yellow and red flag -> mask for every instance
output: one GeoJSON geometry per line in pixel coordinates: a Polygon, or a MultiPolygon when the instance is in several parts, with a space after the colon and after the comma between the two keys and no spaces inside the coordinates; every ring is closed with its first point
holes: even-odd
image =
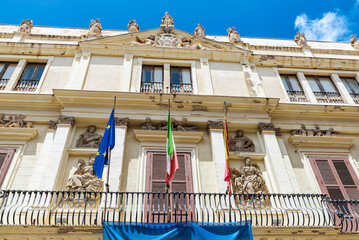
{"type": "Polygon", "coordinates": [[[228,115],[225,112],[224,125],[224,140],[226,153],[225,156],[225,166],[224,181],[228,182],[228,192],[230,195],[232,194],[231,189],[231,177],[229,161],[229,144],[228,146],[229,141],[228,128],[226,115],[228,115]]]}

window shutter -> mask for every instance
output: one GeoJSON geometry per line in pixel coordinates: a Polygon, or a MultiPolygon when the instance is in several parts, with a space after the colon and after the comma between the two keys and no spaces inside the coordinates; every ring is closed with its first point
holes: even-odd
{"type": "Polygon", "coordinates": [[[2,185],[4,180],[10,166],[13,156],[15,152],[16,151],[12,149],[10,150],[4,150],[0,149],[0,188],[2,185]]]}

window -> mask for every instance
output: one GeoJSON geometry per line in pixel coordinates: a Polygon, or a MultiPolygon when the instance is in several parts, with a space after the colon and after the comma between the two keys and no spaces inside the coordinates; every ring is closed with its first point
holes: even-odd
{"type": "Polygon", "coordinates": [[[191,73],[191,69],[188,67],[172,67],[170,68],[171,74],[171,93],[178,94],[191,94],[193,91],[192,86],[191,73]]]}
{"type": "Polygon", "coordinates": [[[359,104],[359,85],[356,79],[354,78],[345,77],[341,77],[341,79],[343,82],[346,88],[356,104],[359,104]]]}
{"type": "Polygon", "coordinates": [[[163,67],[161,66],[143,66],[142,69],[141,91],[141,92],[152,93],[162,93],[163,91],[163,67]]]}
{"type": "Polygon", "coordinates": [[[25,69],[16,85],[14,90],[17,91],[36,91],[38,85],[40,80],[46,64],[34,63],[29,63],[25,68],[25,69]]]}
{"type": "Polygon", "coordinates": [[[4,90],[15,68],[17,64],[15,63],[0,63],[0,90],[4,90]]]}
{"type": "Polygon", "coordinates": [[[347,158],[343,157],[322,157],[310,156],[309,160],[316,176],[317,180],[322,192],[328,194],[331,199],[359,199],[359,184],[358,179],[356,175],[347,158]]]}
{"type": "Polygon", "coordinates": [[[11,161],[15,152],[15,150],[8,150],[0,149],[0,189],[2,185],[8,170],[10,166],[11,161]]]}
{"type": "Polygon", "coordinates": [[[297,75],[293,75],[281,74],[282,81],[284,85],[291,102],[307,102],[307,99],[299,82],[296,76],[297,75]]]}
{"type": "MultiPolygon", "coordinates": [[[[147,155],[146,182],[146,192],[163,193],[166,191],[166,152],[148,152],[147,155]]],[[[149,206],[150,209],[148,209],[150,218],[149,219],[150,222],[167,222],[164,220],[168,219],[169,212],[168,211],[168,202],[170,202],[170,206],[179,209],[185,209],[184,203],[193,203],[194,201],[188,199],[183,199],[184,195],[181,195],[181,199],[174,198],[172,194],[170,199],[166,199],[160,195],[153,194],[152,198],[149,199],[149,203],[146,203],[145,206],[149,206]]],[[[190,153],[177,153],[179,168],[170,184],[169,192],[193,192],[191,160],[190,153]]],[[[181,219],[177,219],[177,221],[185,219],[190,219],[194,216],[190,216],[189,212],[182,211],[180,215],[177,210],[176,216],[181,219]]],[[[170,217],[174,218],[175,212],[173,208],[171,211],[173,215],[170,217]]],[[[188,210],[190,206],[186,206],[188,210]]]]}
{"type": "Polygon", "coordinates": [[[306,76],[306,78],[318,102],[323,103],[344,103],[342,99],[340,94],[329,76],[306,76]]]}

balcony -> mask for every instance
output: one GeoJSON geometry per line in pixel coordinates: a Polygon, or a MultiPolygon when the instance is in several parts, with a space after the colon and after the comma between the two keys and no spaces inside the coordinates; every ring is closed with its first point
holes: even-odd
{"type": "Polygon", "coordinates": [[[144,223],[159,223],[189,221],[193,220],[197,221],[221,223],[245,220],[251,220],[253,226],[258,227],[331,227],[340,226],[342,232],[349,232],[354,233],[359,231],[359,201],[331,200],[321,194],[255,194],[241,195],[235,194],[231,196],[215,193],[164,193],[142,192],[88,192],[52,191],[25,191],[9,190],[0,192],[0,225],[21,225],[52,226],[56,225],[67,226],[100,226],[103,220],[108,221],[120,221],[144,223]]]}
{"type": "Polygon", "coordinates": [[[39,80],[23,79],[19,79],[18,83],[16,85],[14,90],[17,91],[36,91],[37,87],[39,83],[39,80]]]}
{"type": "Polygon", "coordinates": [[[306,97],[304,92],[300,91],[287,91],[287,93],[291,102],[308,102],[307,98],[306,97]]]}
{"type": "Polygon", "coordinates": [[[171,93],[176,94],[191,94],[193,93],[192,84],[178,83],[171,83],[171,93]]]}
{"type": "Polygon", "coordinates": [[[4,90],[9,80],[10,79],[0,79],[0,90],[4,90]]]}
{"type": "Polygon", "coordinates": [[[359,94],[357,93],[350,93],[351,96],[353,100],[356,104],[359,104],[359,94]]]}
{"type": "Polygon", "coordinates": [[[313,92],[316,98],[319,103],[344,103],[343,99],[341,97],[340,93],[336,92],[321,92],[315,91],[313,92]]]}
{"type": "Polygon", "coordinates": [[[163,86],[162,82],[142,82],[141,85],[141,92],[148,93],[163,93],[163,86]]]}

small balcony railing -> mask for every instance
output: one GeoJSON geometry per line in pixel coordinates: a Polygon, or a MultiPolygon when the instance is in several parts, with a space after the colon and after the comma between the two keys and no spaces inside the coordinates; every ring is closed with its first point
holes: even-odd
{"type": "Polygon", "coordinates": [[[308,102],[304,92],[300,91],[287,91],[287,93],[291,102],[308,102]]]}
{"type": "Polygon", "coordinates": [[[341,231],[344,232],[359,232],[359,200],[329,200],[329,204],[335,225],[342,226],[341,231]]]}
{"type": "Polygon", "coordinates": [[[37,87],[39,83],[39,80],[23,79],[19,79],[18,83],[16,85],[14,90],[17,91],[36,91],[37,87]]]}
{"type": "Polygon", "coordinates": [[[351,96],[353,100],[356,104],[359,104],[359,94],[357,93],[350,93],[351,96]]]}
{"type": "Polygon", "coordinates": [[[142,82],[141,85],[141,92],[150,93],[162,93],[163,91],[163,84],[160,82],[142,82]]]}
{"type": "Polygon", "coordinates": [[[317,91],[313,92],[318,102],[323,103],[344,103],[344,102],[340,94],[341,93],[335,92],[315,92],[317,91]]]}
{"type": "Polygon", "coordinates": [[[10,79],[0,79],[0,90],[4,90],[9,80],[10,79]]]}
{"type": "Polygon", "coordinates": [[[171,83],[171,93],[176,94],[192,94],[193,92],[192,84],[176,83],[171,83]]]}

